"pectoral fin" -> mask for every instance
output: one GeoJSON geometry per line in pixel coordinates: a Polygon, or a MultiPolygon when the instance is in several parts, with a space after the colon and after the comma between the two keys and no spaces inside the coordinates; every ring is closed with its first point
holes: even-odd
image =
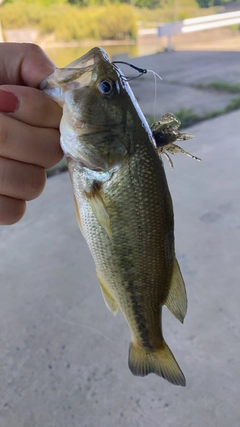
{"type": "Polygon", "coordinates": [[[101,278],[99,273],[97,271],[97,276],[99,280],[102,293],[104,300],[106,304],[110,311],[112,311],[113,314],[116,315],[118,311],[118,306],[115,300],[111,294],[108,288],[105,284],[101,278]]]}
{"type": "Polygon", "coordinates": [[[187,297],[186,293],[185,286],[179,266],[176,258],[175,257],[172,276],[169,292],[164,304],[174,315],[179,321],[183,323],[186,314],[187,308],[187,297]]]}
{"type": "Polygon", "coordinates": [[[104,229],[110,238],[112,237],[112,233],[111,226],[110,218],[103,200],[101,196],[99,187],[94,187],[91,193],[86,193],[86,196],[94,214],[99,223],[104,229]]]}

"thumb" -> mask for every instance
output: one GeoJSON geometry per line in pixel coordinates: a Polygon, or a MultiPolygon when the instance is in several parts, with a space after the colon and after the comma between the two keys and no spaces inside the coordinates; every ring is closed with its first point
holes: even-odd
{"type": "Polygon", "coordinates": [[[55,68],[55,66],[40,47],[34,44],[26,43],[0,43],[0,85],[6,84],[17,85],[24,85],[34,87],[38,87],[41,81],[53,72],[55,68]]]}

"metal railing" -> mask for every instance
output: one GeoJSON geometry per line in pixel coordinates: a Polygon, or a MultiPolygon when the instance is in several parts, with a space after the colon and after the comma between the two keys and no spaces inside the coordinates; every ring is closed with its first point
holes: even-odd
{"type": "Polygon", "coordinates": [[[225,26],[229,26],[233,25],[240,24],[240,11],[235,12],[222,13],[208,16],[188,19],[182,21],[174,22],[164,25],[159,25],[157,28],[157,33],[158,37],[168,36],[168,46],[167,50],[171,52],[172,48],[171,35],[182,33],[187,33],[206,30],[213,29],[225,26]]]}

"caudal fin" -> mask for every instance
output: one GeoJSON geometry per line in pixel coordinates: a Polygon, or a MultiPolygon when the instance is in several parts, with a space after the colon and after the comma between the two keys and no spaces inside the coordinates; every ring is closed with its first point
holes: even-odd
{"type": "Polygon", "coordinates": [[[154,373],[162,377],[171,383],[177,385],[186,386],[186,381],[184,375],[180,368],[167,344],[163,341],[161,348],[153,352],[148,352],[142,347],[132,342],[130,343],[129,354],[129,368],[134,375],[139,376],[145,376],[151,373],[154,373]]]}

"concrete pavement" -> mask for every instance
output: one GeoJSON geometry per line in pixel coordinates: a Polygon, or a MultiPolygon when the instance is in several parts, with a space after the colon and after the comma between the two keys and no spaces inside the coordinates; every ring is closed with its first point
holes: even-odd
{"type": "Polygon", "coordinates": [[[183,326],[165,309],[163,325],[165,338],[185,374],[187,381],[186,388],[173,386],[155,375],[139,378],[132,376],[127,366],[129,330],[121,314],[114,317],[104,304],[95,272],[95,268],[86,244],[79,231],[75,217],[70,181],[67,173],[50,178],[41,197],[29,204],[24,220],[12,227],[0,227],[0,325],[0,427],[227,427],[240,427],[239,389],[240,375],[240,288],[239,284],[240,270],[239,256],[240,248],[240,177],[239,110],[232,113],[189,128],[195,139],[184,143],[183,147],[203,159],[202,164],[181,155],[173,157],[175,169],[171,170],[165,161],[165,167],[174,204],[176,229],[175,233],[177,254],[187,288],[190,308],[183,326]]]}
{"type": "MultiPolygon", "coordinates": [[[[157,118],[169,111],[175,113],[182,109],[190,109],[197,114],[204,115],[215,110],[219,110],[224,109],[229,102],[239,96],[239,93],[235,93],[222,92],[211,89],[198,88],[199,84],[205,84],[213,82],[220,82],[240,84],[240,66],[239,64],[240,52],[215,52],[183,51],[181,52],[168,52],[135,58],[130,58],[130,62],[140,67],[153,70],[159,74],[162,78],[161,83],[157,78],[157,89],[156,106],[154,105],[155,87],[155,83],[153,75],[149,73],[138,79],[130,81],[131,86],[145,115],[152,118],[154,117],[154,108],[157,118]]],[[[127,74],[130,68],[125,68],[127,74]]]]}

